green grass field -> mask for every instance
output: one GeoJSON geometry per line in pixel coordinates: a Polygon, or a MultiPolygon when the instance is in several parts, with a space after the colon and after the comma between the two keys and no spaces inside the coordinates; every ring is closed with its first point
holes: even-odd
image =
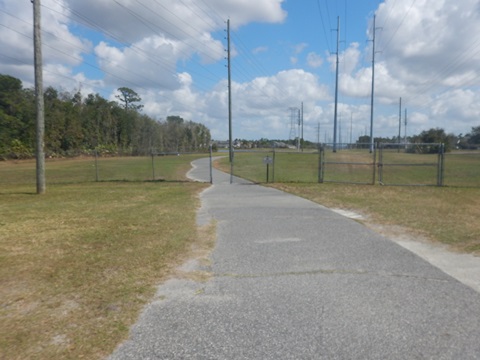
{"type": "MultiPolygon", "coordinates": [[[[47,184],[58,184],[103,181],[180,181],[187,179],[185,174],[190,167],[190,162],[197,158],[208,156],[208,154],[193,154],[191,155],[169,156],[155,156],[152,163],[152,157],[100,157],[96,160],[92,157],[68,159],[55,159],[46,161],[46,174],[47,184]]],[[[21,161],[14,161],[0,162],[0,186],[4,190],[13,184],[15,187],[22,184],[28,187],[33,184],[35,187],[35,160],[23,160],[21,161]]]]}
{"type": "MultiPolygon", "coordinates": [[[[438,154],[415,154],[400,152],[393,150],[383,151],[381,159],[383,166],[379,168],[380,157],[378,151],[374,161],[374,154],[369,153],[368,149],[362,150],[346,150],[342,149],[334,153],[330,151],[325,151],[322,178],[324,182],[334,182],[372,184],[375,176],[375,182],[387,185],[438,185],[438,154]],[[372,166],[375,160],[376,166],[372,166]]],[[[269,166],[269,180],[277,182],[314,183],[319,181],[320,158],[318,152],[294,152],[276,151],[274,155],[272,151],[258,151],[254,152],[236,152],[234,160],[234,175],[261,183],[266,182],[266,166],[263,162],[264,157],[269,156],[275,159],[274,165],[269,166]]],[[[443,177],[443,184],[447,186],[480,187],[480,152],[453,152],[445,154],[443,177]]]]}

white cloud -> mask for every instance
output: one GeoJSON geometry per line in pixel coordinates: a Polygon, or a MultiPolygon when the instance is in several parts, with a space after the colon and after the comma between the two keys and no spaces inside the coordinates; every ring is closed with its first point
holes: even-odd
{"type": "Polygon", "coordinates": [[[305,48],[307,48],[308,44],[306,43],[300,43],[293,46],[293,48],[294,54],[298,55],[298,54],[302,53],[305,48]]]}
{"type": "MultiPolygon", "coordinates": [[[[315,116],[322,113],[322,108],[316,107],[315,103],[329,98],[328,89],[319,83],[318,77],[299,68],[280,72],[273,76],[256,78],[251,81],[243,83],[232,82],[233,102],[234,136],[240,138],[256,139],[261,137],[278,138],[288,138],[289,114],[288,107],[300,107],[302,100],[307,108],[316,110],[308,115],[306,122],[312,121],[316,123],[315,116]]],[[[180,88],[169,94],[162,92],[149,92],[141,95],[145,105],[144,111],[152,115],[161,111],[172,114],[178,114],[194,121],[201,121],[212,129],[212,136],[217,139],[226,139],[228,135],[228,110],[227,85],[225,81],[218,82],[211,92],[201,93],[194,91],[192,78],[187,74],[182,74],[179,78],[180,88]]]]}
{"type": "Polygon", "coordinates": [[[350,74],[353,71],[359,66],[360,62],[361,52],[359,48],[359,44],[355,42],[350,44],[350,46],[340,55],[341,59],[340,67],[344,73],[350,74]]]}
{"type": "MultiPolygon", "coordinates": [[[[375,86],[375,103],[379,110],[384,109],[383,105],[391,103],[393,114],[401,96],[405,107],[410,107],[412,125],[419,130],[423,127],[441,127],[454,132],[468,132],[471,126],[478,124],[480,117],[480,108],[475,102],[478,98],[478,85],[480,85],[480,42],[477,37],[471,35],[480,33],[480,7],[477,0],[467,0],[454,2],[445,0],[420,0],[413,2],[403,2],[387,0],[381,4],[376,12],[376,41],[375,86]]],[[[371,93],[371,70],[372,42],[362,50],[358,44],[353,43],[342,53],[340,65],[339,91],[345,96],[352,98],[369,98],[371,93]]],[[[383,116],[376,110],[377,133],[390,136],[395,127],[387,115],[383,116]]],[[[331,71],[335,71],[335,56],[330,56],[331,71]]],[[[372,23],[369,23],[368,36],[372,40],[372,23]]]]}
{"type": "MultiPolygon", "coordinates": [[[[196,54],[204,64],[216,62],[224,58],[224,44],[211,36],[213,32],[222,31],[225,27],[224,21],[231,14],[235,14],[235,20],[231,26],[235,29],[252,21],[273,23],[283,22],[287,14],[282,8],[282,0],[213,0],[202,2],[191,0],[147,0],[137,3],[127,0],[112,1],[108,0],[44,0],[42,4],[43,54],[45,64],[59,64],[73,68],[83,63],[86,55],[90,55],[95,47],[95,55],[100,56],[97,60],[101,68],[107,72],[106,81],[114,86],[124,85],[121,80],[142,86],[156,85],[175,88],[176,69],[178,61],[189,59],[196,54]],[[81,34],[85,28],[103,35],[94,43],[73,34],[73,27],[81,34]],[[155,81],[157,75],[162,77],[158,84],[155,81]],[[111,66],[117,64],[118,69],[111,66]]],[[[1,29],[0,44],[4,58],[0,66],[0,70],[15,75],[19,73],[18,64],[32,65],[32,21],[33,15],[32,4],[28,1],[7,0],[0,5],[0,22],[7,26],[1,29]]],[[[33,74],[28,78],[22,77],[25,81],[33,82],[33,74]]],[[[94,59],[91,65],[96,66],[94,59]]]]}
{"type": "Polygon", "coordinates": [[[319,55],[314,52],[310,52],[307,56],[307,62],[309,66],[313,68],[317,68],[321,66],[323,63],[323,58],[319,55]]]}
{"type": "Polygon", "coordinates": [[[253,55],[254,54],[258,54],[261,53],[266,52],[268,51],[268,47],[266,46],[261,46],[259,47],[258,47],[252,50],[253,55]]]}
{"type": "Polygon", "coordinates": [[[465,74],[467,79],[471,79],[471,72],[479,75],[479,65],[480,55],[478,38],[471,35],[480,33],[480,12],[477,0],[463,0],[459,2],[455,2],[444,0],[424,0],[415,2],[413,7],[407,2],[399,2],[387,1],[379,7],[377,18],[377,24],[384,24],[379,32],[378,50],[382,52],[380,57],[389,63],[390,72],[394,75],[413,83],[420,84],[427,80],[432,86],[439,85],[461,86],[465,84],[465,74]]]}
{"type": "MultiPolygon", "coordinates": [[[[87,26],[97,26],[107,30],[117,40],[123,43],[132,43],[153,35],[161,34],[182,41],[193,38],[197,38],[198,34],[206,34],[225,29],[225,20],[234,15],[234,21],[231,21],[231,26],[235,29],[248,23],[253,22],[279,23],[285,19],[286,13],[281,7],[283,0],[211,0],[207,1],[185,0],[147,0],[139,2],[135,2],[128,0],[120,0],[113,2],[109,0],[63,0],[68,1],[73,13],[78,15],[75,19],[80,22],[87,17],[88,22],[82,21],[87,26]]],[[[197,48],[201,46],[199,41],[197,48]]]]}
{"type": "Polygon", "coordinates": [[[177,58],[175,57],[177,43],[161,37],[151,37],[143,40],[137,44],[127,48],[122,49],[111,46],[104,42],[102,42],[95,48],[95,52],[99,60],[100,65],[106,72],[106,81],[113,86],[123,86],[141,88],[153,88],[176,89],[178,86],[177,76],[175,71],[177,58]]]}
{"type": "MultiPolygon", "coordinates": [[[[29,1],[15,1],[9,0],[0,4],[0,22],[3,26],[0,35],[0,45],[3,57],[0,66],[0,71],[17,76],[29,83],[33,83],[33,4],[29,1]]],[[[42,5],[42,24],[43,60],[45,65],[56,64],[73,67],[83,63],[82,54],[91,51],[92,46],[91,42],[73,35],[68,29],[70,12],[64,6],[64,1],[45,0],[42,5]]]]}

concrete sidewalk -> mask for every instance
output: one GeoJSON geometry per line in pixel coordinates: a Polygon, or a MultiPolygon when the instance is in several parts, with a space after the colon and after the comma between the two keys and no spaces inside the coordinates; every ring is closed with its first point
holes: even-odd
{"type": "MultiPolygon", "coordinates": [[[[211,266],[194,265],[192,269],[208,271],[213,275],[207,282],[173,279],[160,286],[156,298],[146,309],[132,330],[130,338],[116,350],[110,359],[480,359],[480,294],[476,292],[414,254],[356,222],[309,201],[269,188],[258,186],[236,178],[231,185],[229,175],[214,170],[214,185],[203,192],[198,221],[203,224],[215,219],[217,226],[217,244],[211,256],[211,266]]],[[[190,175],[193,179],[209,181],[208,159],[197,161],[190,175]]]]}

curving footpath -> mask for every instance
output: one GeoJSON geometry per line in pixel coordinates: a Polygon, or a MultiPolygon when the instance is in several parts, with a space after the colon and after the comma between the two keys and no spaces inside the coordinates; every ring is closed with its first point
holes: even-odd
{"type": "MultiPolygon", "coordinates": [[[[480,359],[480,294],[411,252],[354,221],[307,200],[272,189],[252,184],[236,177],[230,185],[230,175],[213,170],[213,185],[202,193],[202,205],[198,215],[199,225],[215,220],[217,225],[217,243],[210,257],[211,264],[207,267],[196,264],[190,270],[210,271],[211,277],[205,282],[173,278],[159,287],[156,298],[144,311],[127,340],[109,358],[113,360],[126,359],[480,359]]],[[[200,181],[209,181],[208,159],[195,161],[190,177],[200,181]]]]}

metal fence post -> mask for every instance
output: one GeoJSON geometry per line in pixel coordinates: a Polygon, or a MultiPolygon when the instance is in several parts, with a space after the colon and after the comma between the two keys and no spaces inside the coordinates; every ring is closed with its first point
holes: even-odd
{"type": "Polygon", "coordinates": [[[234,164],[234,151],[232,148],[231,152],[230,171],[230,184],[234,183],[233,182],[233,178],[234,164]]]}
{"type": "Polygon", "coordinates": [[[152,163],[152,181],[155,181],[155,169],[154,160],[154,156],[153,149],[151,153],[152,163]]]}
{"type": "Polygon", "coordinates": [[[378,179],[380,184],[383,184],[383,156],[384,144],[380,142],[378,151],[379,153],[379,157],[378,155],[379,160],[377,165],[378,167],[378,179]]]}
{"type": "Polygon", "coordinates": [[[275,148],[273,148],[272,153],[273,153],[272,156],[273,160],[272,161],[272,181],[274,184],[275,180],[275,148]]]}
{"type": "Polygon", "coordinates": [[[318,153],[319,151],[318,170],[318,181],[319,183],[323,183],[324,181],[324,147],[321,146],[321,144],[319,144],[318,153]]]}
{"type": "Polygon", "coordinates": [[[210,169],[209,167],[210,175],[210,184],[213,184],[213,164],[212,153],[213,149],[212,148],[212,144],[210,144],[209,153],[210,151],[210,164],[209,162],[210,169]]]}
{"type": "Polygon", "coordinates": [[[96,149],[95,150],[95,181],[98,182],[99,180],[98,163],[98,153],[96,149]]]}
{"type": "Polygon", "coordinates": [[[437,170],[437,186],[443,186],[444,168],[444,144],[442,143],[440,144],[439,145],[438,157],[437,170]]]}
{"type": "Polygon", "coordinates": [[[373,147],[373,168],[372,181],[372,185],[375,185],[376,175],[376,154],[378,146],[379,146],[377,142],[373,147]]]}

